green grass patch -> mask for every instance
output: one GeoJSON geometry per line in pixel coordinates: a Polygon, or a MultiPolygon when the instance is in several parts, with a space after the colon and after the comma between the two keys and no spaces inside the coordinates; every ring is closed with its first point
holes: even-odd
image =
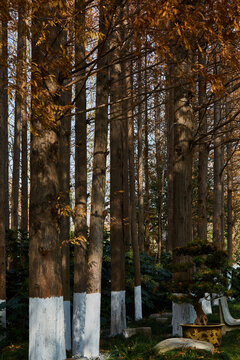
{"type": "Polygon", "coordinates": [[[16,344],[11,344],[4,347],[0,350],[0,360],[27,360],[28,358],[28,343],[20,343],[16,344]]]}
{"type": "MultiPolygon", "coordinates": [[[[223,336],[222,343],[219,349],[218,348],[213,355],[205,351],[195,350],[188,349],[188,350],[179,349],[174,351],[170,351],[164,354],[156,355],[153,349],[157,343],[171,336],[171,320],[166,324],[159,324],[155,319],[147,319],[137,323],[131,323],[127,326],[132,327],[150,326],[152,329],[152,334],[151,338],[144,337],[137,335],[127,339],[120,337],[110,338],[105,336],[101,341],[101,351],[109,353],[109,360],[125,359],[130,360],[194,360],[198,359],[211,360],[240,360],[240,329],[229,332],[223,336]]],[[[213,314],[209,316],[209,322],[214,323],[220,323],[219,313],[219,309],[216,305],[213,309],[213,314]]],[[[240,318],[240,304],[230,304],[230,311],[233,317],[240,318]]]]}
{"type": "MultiPolygon", "coordinates": [[[[164,354],[156,355],[154,351],[154,346],[159,342],[167,338],[171,337],[171,319],[165,324],[160,324],[154,319],[148,319],[135,323],[133,322],[128,324],[129,327],[135,327],[150,326],[152,329],[152,337],[146,337],[137,335],[128,339],[118,336],[113,338],[106,336],[102,336],[100,344],[101,352],[106,354],[109,360],[125,359],[128,360],[195,360],[199,359],[206,360],[240,360],[240,329],[229,332],[224,336],[220,348],[213,354],[204,351],[188,350],[179,349],[175,351],[170,351],[164,354]]],[[[8,343],[4,344],[4,340],[2,340],[0,348],[0,360],[28,360],[28,343],[26,342],[10,344],[8,343]]],[[[240,304],[230,304],[230,311],[233,317],[240,318],[240,304]]],[[[209,317],[209,321],[217,323],[219,322],[219,311],[218,307],[213,307],[213,314],[209,317]]],[[[70,359],[71,355],[69,352],[68,356],[70,359]]],[[[104,333],[107,333],[106,328],[104,333]]]]}

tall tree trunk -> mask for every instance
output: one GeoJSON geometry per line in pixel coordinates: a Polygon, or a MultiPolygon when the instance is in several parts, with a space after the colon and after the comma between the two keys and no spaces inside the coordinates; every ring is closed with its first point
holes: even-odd
{"type": "MultiPolygon", "coordinates": [[[[21,167],[21,224],[20,229],[26,233],[28,230],[28,141],[27,137],[28,133],[28,128],[27,105],[27,89],[26,85],[27,81],[27,75],[26,52],[26,27],[25,23],[21,17],[19,17],[19,22],[22,21],[19,25],[19,31],[18,36],[21,37],[22,45],[22,63],[23,61],[22,68],[22,82],[21,105],[20,103],[21,111],[21,121],[22,129],[21,133],[22,137],[21,142],[22,146],[21,167]]],[[[23,7],[23,14],[25,10],[25,7],[23,7]]]]}
{"type": "MultiPolygon", "coordinates": [[[[232,145],[230,141],[227,145],[227,162],[228,160],[227,169],[227,247],[229,263],[232,263],[233,259],[233,231],[234,221],[233,200],[233,159],[232,161],[233,152],[232,145]]],[[[231,123],[228,125],[227,140],[230,140],[230,136],[232,128],[231,123]]],[[[228,118],[229,114],[229,102],[228,104],[229,99],[227,99],[226,104],[226,115],[228,118]]]]}
{"type": "Polygon", "coordinates": [[[13,152],[12,194],[11,215],[11,225],[12,229],[18,229],[18,222],[19,188],[19,183],[20,161],[20,143],[21,123],[23,104],[23,86],[25,81],[24,77],[25,71],[25,58],[26,48],[25,29],[24,18],[23,18],[25,11],[23,6],[19,4],[18,16],[18,31],[17,54],[16,77],[15,107],[14,137],[13,152]]]}
{"type": "MultiPolygon", "coordinates": [[[[61,212],[60,225],[60,242],[62,249],[62,274],[63,288],[64,310],[65,332],[65,338],[66,350],[71,350],[71,326],[70,291],[70,250],[69,246],[70,228],[70,145],[71,123],[71,111],[67,111],[67,107],[71,102],[71,90],[68,89],[64,94],[63,92],[61,99],[63,107],[65,107],[64,114],[61,119],[61,123],[59,133],[59,145],[60,149],[59,160],[59,172],[61,212]]],[[[66,36],[63,41],[66,43],[66,36]]]]}
{"type": "Polygon", "coordinates": [[[130,71],[132,71],[132,63],[130,67],[128,63],[123,63],[125,76],[125,84],[126,92],[128,100],[125,101],[126,105],[126,115],[128,123],[128,145],[129,167],[129,173],[130,195],[130,207],[131,229],[131,240],[133,253],[134,265],[134,294],[135,316],[136,321],[142,319],[142,302],[141,281],[140,260],[139,251],[139,247],[137,229],[136,209],[135,174],[134,149],[134,130],[133,105],[130,100],[132,92],[132,81],[133,83],[132,75],[130,71]]]}
{"type": "MultiPolygon", "coordinates": [[[[0,13],[1,18],[0,25],[0,33],[1,35],[0,40],[1,44],[0,51],[0,64],[1,62],[0,71],[0,159],[1,157],[0,166],[0,303],[1,305],[6,302],[6,245],[5,240],[6,218],[6,208],[5,204],[6,196],[6,170],[5,163],[8,163],[6,156],[6,143],[8,142],[6,129],[7,129],[8,116],[7,115],[8,101],[7,103],[8,98],[6,93],[7,91],[8,80],[7,71],[8,71],[7,64],[7,23],[4,19],[4,14],[0,13]]],[[[4,327],[6,327],[6,310],[3,308],[0,312],[0,324],[4,327]]]]}
{"type": "MultiPolygon", "coordinates": [[[[129,101],[123,101],[122,104],[123,120],[122,118],[123,128],[123,231],[124,241],[126,249],[129,249],[131,245],[131,221],[130,198],[129,172],[129,159],[128,152],[129,154],[128,133],[128,109],[129,101]]],[[[124,42],[124,46],[122,46],[120,53],[120,57],[124,58],[129,50],[129,41],[126,41],[127,27],[128,5],[125,5],[124,12],[125,16],[124,25],[121,34],[122,38],[122,42],[124,42]]],[[[130,87],[129,89],[127,88],[128,84],[126,79],[127,75],[127,66],[126,62],[121,62],[122,74],[122,80],[121,78],[123,94],[128,94],[131,87],[131,83],[129,83],[130,87]]]]}
{"type": "MultiPolygon", "coordinates": [[[[125,102],[123,102],[122,105],[123,117],[122,121],[123,137],[123,165],[122,163],[123,169],[123,223],[123,233],[124,241],[126,248],[130,247],[130,241],[131,236],[130,229],[130,209],[129,192],[129,188],[128,165],[128,139],[127,116],[127,110],[125,106],[125,102]]],[[[122,75],[124,78],[125,71],[124,67],[122,66],[122,75]]]]}
{"type": "MultiPolygon", "coordinates": [[[[173,249],[184,245],[192,240],[192,165],[193,151],[191,147],[193,136],[193,113],[191,97],[191,88],[186,85],[186,79],[178,79],[181,74],[188,74],[190,70],[189,66],[186,62],[183,49],[180,48],[178,53],[182,55],[180,68],[175,80],[177,84],[174,89],[174,110],[175,114],[174,121],[174,152],[173,177],[173,249]]],[[[182,335],[180,324],[188,321],[193,322],[194,318],[194,311],[192,305],[188,304],[173,304],[173,335],[182,335]]],[[[175,279],[184,280],[187,274],[183,272],[179,272],[174,274],[175,279]]],[[[176,257],[172,260],[176,263],[180,260],[176,257]]]]}
{"type": "Polygon", "coordinates": [[[161,121],[160,114],[160,109],[159,102],[157,94],[155,96],[155,131],[156,161],[156,165],[157,187],[157,209],[158,215],[157,213],[158,221],[157,241],[158,247],[158,262],[160,262],[160,260],[162,249],[162,220],[161,222],[162,214],[162,208],[163,188],[164,172],[162,160],[161,147],[161,140],[160,125],[161,121]]]}
{"type": "Polygon", "coordinates": [[[228,144],[227,149],[227,153],[229,161],[229,163],[227,169],[227,242],[228,258],[230,263],[232,262],[233,256],[233,229],[234,217],[232,200],[233,196],[232,197],[233,191],[233,177],[232,164],[232,160],[230,159],[232,155],[232,149],[230,144],[228,144]]]}
{"type": "Polygon", "coordinates": [[[174,85],[173,66],[168,65],[168,79],[167,84],[169,88],[167,95],[166,115],[167,133],[167,154],[168,158],[167,165],[168,163],[167,170],[167,181],[168,185],[167,196],[167,205],[168,203],[167,210],[168,208],[167,214],[168,222],[167,233],[166,250],[171,251],[173,247],[173,165],[174,143],[174,85]]]}
{"type": "MultiPolygon", "coordinates": [[[[125,122],[123,118],[123,107],[120,101],[123,93],[122,70],[120,62],[121,54],[119,47],[112,51],[111,59],[113,64],[110,69],[110,97],[111,101],[110,118],[110,212],[111,218],[110,229],[111,251],[111,327],[110,334],[113,335],[121,334],[126,325],[125,290],[125,255],[124,232],[124,226],[123,199],[124,195],[123,166],[123,144],[126,139],[124,139],[124,128],[125,122]]],[[[111,46],[117,46],[121,38],[120,23],[123,13],[123,9],[121,5],[117,8],[114,21],[117,23],[114,34],[111,39],[111,46]]]]}
{"type": "Polygon", "coordinates": [[[83,69],[79,75],[81,79],[76,86],[76,92],[77,96],[76,105],[75,128],[75,236],[77,243],[74,247],[74,284],[73,307],[73,356],[82,356],[84,352],[84,333],[85,321],[86,299],[86,289],[87,251],[87,143],[86,100],[85,71],[84,67],[85,63],[85,49],[84,45],[85,23],[85,4],[84,0],[77,0],[75,3],[77,14],[75,28],[75,64],[79,64],[83,69]]]}
{"type": "MultiPolygon", "coordinates": [[[[215,135],[214,144],[214,181],[213,204],[213,241],[218,244],[219,248],[223,249],[224,245],[224,230],[223,232],[224,224],[224,218],[223,205],[224,197],[223,199],[224,194],[223,177],[223,144],[222,146],[223,140],[222,135],[216,131],[215,135]]],[[[221,121],[221,107],[220,100],[216,100],[214,106],[214,126],[218,126],[221,121]]]]}
{"type": "MultiPolygon", "coordinates": [[[[71,307],[70,300],[71,296],[70,287],[70,245],[69,241],[70,235],[70,217],[71,213],[70,202],[70,158],[71,136],[71,119],[72,115],[70,109],[72,97],[72,87],[65,88],[66,82],[63,77],[62,86],[62,90],[60,98],[62,109],[60,120],[59,139],[59,145],[60,149],[59,158],[59,171],[60,197],[60,207],[61,211],[60,222],[60,241],[62,252],[62,273],[63,289],[64,311],[65,339],[66,350],[71,350],[71,307]]],[[[59,42],[65,47],[67,64],[69,68],[64,69],[64,75],[67,79],[71,79],[71,72],[72,64],[71,60],[72,54],[72,50],[67,45],[71,36],[69,33],[72,29],[63,28],[59,36],[59,42]]],[[[67,6],[67,1],[65,0],[63,5],[67,6]]]]}
{"type": "Polygon", "coordinates": [[[29,231],[28,230],[28,148],[27,139],[28,129],[27,120],[26,97],[23,104],[24,108],[23,110],[22,108],[22,154],[21,181],[22,181],[21,188],[21,230],[25,232],[29,231]]]}
{"type": "Polygon", "coordinates": [[[5,65],[1,68],[2,80],[4,85],[1,85],[1,90],[2,94],[1,97],[3,102],[2,115],[4,119],[4,135],[3,139],[4,143],[4,174],[4,205],[5,209],[4,213],[5,219],[5,228],[9,230],[9,172],[8,167],[9,169],[8,146],[8,23],[3,18],[2,25],[2,41],[1,39],[2,47],[2,52],[1,56],[4,60],[2,64],[5,65]]]}
{"type": "MultiPolygon", "coordinates": [[[[146,253],[150,254],[150,223],[149,202],[149,167],[148,165],[149,157],[148,132],[149,134],[148,117],[148,111],[147,90],[147,75],[148,77],[147,70],[147,53],[146,51],[145,58],[145,72],[144,87],[145,97],[145,101],[144,128],[144,140],[145,144],[144,151],[144,162],[145,184],[145,207],[144,205],[145,211],[145,249],[146,253]]],[[[145,52],[147,48],[147,40],[145,43],[145,52]]]]}
{"type": "MultiPolygon", "coordinates": [[[[207,144],[203,139],[203,143],[199,147],[199,152],[198,175],[198,222],[197,229],[198,237],[202,240],[207,240],[207,186],[208,164],[208,151],[207,144]]],[[[207,125],[206,108],[203,106],[206,101],[206,82],[200,74],[199,79],[199,95],[198,93],[199,106],[202,107],[199,112],[199,134],[204,136],[207,132],[207,125]]],[[[206,60],[203,55],[199,55],[199,61],[204,67],[206,64],[206,60]]]]}
{"type": "Polygon", "coordinates": [[[144,208],[143,185],[143,166],[144,168],[143,159],[143,132],[142,109],[142,58],[140,53],[137,64],[138,76],[137,80],[139,105],[138,106],[138,114],[137,118],[138,122],[138,175],[138,237],[140,252],[144,253],[144,208]]]}
{"type": "Polygon", "coordinates": [[[85,333],[84,356],[89,357],[97,357],[99,353],[100,325],[101,280],[102,260],[103,244],[103,236],[105,212],[105,196],[106,174],[107,141],[108,127],[108,98],[109,92],[108,67],[108,58],[106,54],[108,50],[107,27],[108,21],[108,14],[102,3],[100,3],[99,10],[99,30],[104,36],[103,40],[99,44],[97,69],[103,69],[97,72],[96,89],[96,103],[95,126],[94,151],[93,160],[92,189],[90,224],[90,228],[87,271],[87,285],[86,306],[85,329],[85,333]]]}
{"type": "Polygon", "coordinates": [[[50,8],[48,3],[42,1],[34,5],[32,9],[32,84],[31,91],[32,97],[30,169],[31,173],[30,195],[29,232],[30,237],[29,260],[30,273],[29,296],[29,360],[47,359],[52,360],[62,360],[66,359],[64,325],[63,288],[62,288],[61,245],[59,239],[59,219],[58,215],[60,190],[59,175],[59,121],[58,116],[61,106],[60,100],[64,76],[64,72],[59,63],[59,57],[66,67],[61,34],[59,21],[63,19],[64,14],[60,13],[59,8],[53,6],[50,8]],[[43,39],[41,34],[43,20],[48,27],[48,31],[43,39]]]}

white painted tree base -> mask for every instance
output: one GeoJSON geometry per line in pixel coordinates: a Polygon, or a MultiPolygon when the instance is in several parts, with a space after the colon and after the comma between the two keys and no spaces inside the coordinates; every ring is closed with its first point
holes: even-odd
{"type": "Polygon", "coordinates": [[[111,291],[111,326],[110,335],[113,336],[117,335],[122,334],[123,329],[126,328],[126,316],[125,295],[125,290],[123,291],[111,291]]]}
{"type": "Polygon", "coordinates": [[[4,307],[1,311],[0,309],[0,319],[1,325],[2,327],[6,327],[6,300],[4,300],[0,299],[0,305],[4,305],[5,302],[5,309],[4,307]]]}
{"type": "Polygon", "coordinates": [[[182,329],[180,325],[180,324],[193,323],[196,318],[196,313],[194,309],[193,305],[192,305],[188,303],[179,304],[175,303],[172,303],[172,335],[174,336],[178,336],[182,337],[182,329]]]}
{"type": "Polygon", "coordinates": [[[70,351],[71,349],[71,306],[70,301],[64,301],[64,316],[65,334],[65,340],[66,350],[70,351]]]}
{"type": "MultiPolygon", "coordinates": [[[[3,328],[6,328],[6,300],[1,300],[0,298],[0,305],[4,305],[5,303],[5,307],[1,310],[0,311],[0,323],[3,328]]],[[[1,335],[3,336],[0,336],[0,342],[5,336],[6,335],[1,335]]]]}
{"type": "Polygon", "coordinates": [[[85,324],[84,347],[84,356],[88,358],[95,358],[99,356],[99,352],[100,330],[100,313],[101,297],[101,293],[86,294],[86,309],[85,324]]]}
{"type": "MultiPolygon", "coordinates": [[[[201,298],[199,302],[201,302],[202,306],[202,309],[203,311],[206,315],[211,314],[212,314],[212,309],[211,302],[210,300],[206,300],[206,298],[201,298]]],[[[209,294],[205,294],[205,297],[210,297],[210,295],[209,294]]]]}
{"type": "Polygon", "coordinates": [[[212,302],[213,306],[219,306],[219,298],[215,295],[217,294],[212,294],[213,301],[212,302]]]}
{"type": "Polygon", "coordinates": [[[73,310],[72,331],[72,352],[73,356],[77,356],[79,357],[83,356],[84,352],[84,341],[85,325],[86,303],[86,293],[74,293],[73,296],[73,310]]]}
{"type": "Polygon", "coordinates": [[[142,301],[141,286],[136,286],[138,287],[134,287],[134,295],[135,313],[135,320],[137,321],[142,319],[142,301]]]}
{"type": "Polygon", "coordinates": [[[64,326],[64,314],[63,297],[52,297],[50,298],[30,298],[29,301],[29,360],[65,360],[66,357],[64,326]]]}

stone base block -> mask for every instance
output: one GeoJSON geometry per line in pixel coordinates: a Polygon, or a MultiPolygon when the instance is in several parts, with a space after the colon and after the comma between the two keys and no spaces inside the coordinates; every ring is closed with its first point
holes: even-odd
{"type": "Polygon", "coordinates": [[[151,327],[139,327],[137,328],[127,328],[123,330],[123,336],[126,338],[128,338],[134,335],[140,335],[147,336],[151,336],[151,327]]]}

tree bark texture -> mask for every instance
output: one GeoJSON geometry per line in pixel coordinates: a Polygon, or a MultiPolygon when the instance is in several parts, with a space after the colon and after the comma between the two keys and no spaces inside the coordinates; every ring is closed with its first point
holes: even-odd
{"type": "MultiPolygon", "coordinates": [[[[234,228],[234,222],[233,199],[233,158],[232,160],[233,154],[233,148],[231,143],[230,141],[227,145],[227,162],[228,160],[227,169],[227,247],[229,263],[231,263],[233,259],[233,250],[235,241],[233,228],[234,228]]],[[[227,131],[226,140],[230,140],[230,135],[232,132],[232,124],[230,123],[227,128],[227,131]]],[[[230,107],[228,102],[226,100],[226,117],[228,117],[230,112],[230,107]]]]}
{"type": "MultiPolygon", "coordinates": [[[[182,48],[177,48],[180,58],[176,64],[175,75],[174,102],[174,143],[173,166],[173,224],[172,243],[173,249],[185,245],[192,240],[192,160],[193,156],[192,154],[193,124],[193,114],[191,94],[191,89],[183,75],[187,76],[190,72],[190,68],[188,63],[188,59],[184,59],[186,55],[182,48]]],[[[181,336],[181,329],[179,332],[179,325],[184,321],[194,320],[193,316],[192,305],[187,303],[179,305],[173,303],[173,335],[177,334],[181,336]]],[[[181,280],[179,281],[189,280],[190,272],[180,271],[174,272],[173,276],[174,280],[181,280]]],[[[176,264],[184,260],[175,255],[172,260],[176,264]]]]}
{"type": "Polygon", "coordinates": [[[24,83],[26,82],[25,73],[26,75],[25,66],[26,42],[25,35],[24,12],[25,12],[24,7],[19,5],[18,17],[18,31],[17,54],[16,77],[15,109],[14,135],[13,156],[12,195],[11,214],[11,225],[12,229],[18,229],[19,223],[18,225],[19,187],[20,161],[21,121],[22,123],[22,111],[24,108],[23,100],[25,96],[23,94],[26,89],[24,89],[24,83]]]}
{"type": "Polygon", "coordinates": [[[106,20],[103,7],[100,5],[99,26],[100,32],[105,35],[99,46],[98,60],[97,65],[99,69],[103,68],[102,71],[98,71],[97,75],[96,92],[96,104],[95,127],[93,165],[92,186],[91,209],[90,224],[90,228],[87,271],[87,293],[101,293],[101,276],[102,262],[103,240],[103,236],[105,213],[105,196],[106,174],[107,139],[108,131],[108,97],[109,93],[108,64],[108,57],[106,54],[108,50],[108,41],[106,38],[107,31],[106,24],[106,20]]]}
{"type": "Polygon", "coordinates": [[[128,63],[123,63],[125,76],[125,87],[128,100],[125,101],[125,105],[126,113],[123,114],[127,117],[128,135],[128,147],[129,169],[129,181],[130,199],[131,239],[132,248],[133,252],[134,268],[134,287],[135,317],[135,321],[142,318],[141,290],[141,273],[140,264],[139,247],[137,229],[136,208],[135,175],[134,148],[134,127],[133,120],[134,122],[133,113],[133,105],[130,100],[132,93],[132,85],[133,81],[132,76],[132,63],[128,63]],[[139,289],[140,299],[138,301],[136,289],[139,289]]]}
{"type": "MultiPolygon", "coordinates": [[[[203,138],[203,143],[199,147],[198,177],[198,220],[197,229],[198,237],[202,240],[207,240],[207,186],[208,164],[208,149],[206,141],[205,142],[203,138]]],[[[198,96],[199,100],[199,106],[202,107],[199,112],[199,136],[206,134],[207,130],[207,125],[206,108],[202,106],[206,103],[206,83],[202,76],[199,76],[199,92],[198,96]]],[[[199,62],[204,66],[206,62],[205,58],[203,56],[199,56],[199,62]]]]}
{"type": "Polygon", "coordinates": [[[116,12],[113,19],[114,27],[114,31],[111,37],[111,46],[116,47],[111,54],[111,60],[112,64],[110,70],[110,98],[111,102],[110,113],[110,220],[111,267],[111,336],[121,334],[126,325],[125,290],[125,247],[124,228],[126,228],[124,216],[124,211],[128,206],[124,207],[128,194],[124,194],[124,191],[128,192],[128,184],[126,184],[128,177],[127,148],[127,137],[126,120],[124,117],[124,103],[121,103],[124,87],[124,83],[121,78],[125,76],[124,69],[120,61],[122,53],[121,49],[123,37],[123,33],[122,29],[123,23],[123,7],[121,1],[116,1],[116,12]],[[124,159],[126,162],[124,165],[124,159]]]}
{"type": "MultiPolygon", "coordinates": [[[[5,149],[7,141],[7,135],[6,130],[8,118],[6,115],[7,99],[6,93],[7,89],[7,76],[6,72],[7,66],[7,55],[6,51],[7,43],[7,36],[6,38],[7,30],[7,22],[1,19],[0,24],[0,41],[2,45],[0,48],[0,64],[1,62],[0,71],[0,159],[1,157],[0,166],[0,300],[3,301],[6,299],[6,245],[5,240],[6,218],[5,195],[6,184],[5,169],[5,162],[7,162],[6,153],[5,149]]],[[[4,327],[3,318],[0,321],[4,327]]],[[[0,14],[2,18],[3,18],[3,14],[0,14]]]]}
{"type": "MultiPolygon", "coordinates": [[[[61,211],[60,224],[60,242],[62,249],[62,265],[63,287],[63,292],[64,300],[70,300],[70,253],[69,248],[70,226],[70,158],[70,144],[71,122],[71,112],[64,110],[66,113],[61,119],[61,126],[59,132],[59,145],[60,149],[59,156],[59,170],[60,192],[60,207],[61,211]]],[[[71,89],[62,96],[63,107],[71,103],[71,89]]]]}
{"type": "Polygon", "coordinates": [[[167,139],[168,139],[167,144],[167,154],[168,158],[167,163],[167,176],[168,182],[167,180],[168,186],[167,194],[168,214],[167,213],[168,220],[167,235],[166,250],[171,251],[173,247],[173,167],[174,145],[174,90],[173,67],[170,65],[168,65],[168,79],[167,83],[169,88],[167,95],[166,115],[167,139]]]}
{"type": "Polygon", "coordinates": [[[228,144],[227,149],[228,159],[230,158],[227,169],[227,246],[229,262],[231,263],[233,258],[233,231],[234,222],[233,201],[233,172],[232,167],[233,167],[231,159],[232,154],[232,148],[230,144],[228,144]]]}
{"type": "Polygon", "coordinates": [[[9,230],[9,173],[8,166],[9,168],[8,151],[8,65],[8,25],[7,20],[4,15],[1,26],[1,38],[2,36],[1,43],[2,43],[1,56],[2,60],[3,60],[1,68],[1,101],[2,105],[1,111],[3,119],[3,138],[2,138],[4,150],[3,164],[4,182],[4,216],[5,228],[9,230]]]}
{"type": "Polygon", "coordinates": [[[55,6],[40,0],[32,6],[32,59],[31,96],[32,103],[31,122],[30,180],[29,237],[29,354],[29,360],[40,360],[44,358],[51,360],[64,360],[66,356],[62,271],[62,255],[60,239],[60,219],[61,209],[60,178],[59,171],[61,131],[60,125],[64,110],[63,111],[62,97],[64,89],[64,80],[69,74],[69,60],[64,49],[63,27],[65,12],[55,6]],[[43,21],[47,26],[42,27],[43,21]]]}
{"type": "Polygon", "coordinates": [[[46,298],[49,297],[59,297],[63,295],[62,284],[61,251],[59,239],[59,217],[58,213],[59,205],[60,188],[58,167],[59,159],[59,121],[54,107],[59,105],[59,90],[61,70],[57,66],[55,61],[56,55],[60,56],[60,50],[61,38],[58,37],[59,30],[58,25],[52,26],[45,41],[39,44],[38,43],[42,21],[51,18],[52,13],[47,4],[40,3],[34,14],[34,22],[32,42],[32,91],[31,142],[30,165],[31,175],[30,198],[30,212],[29,216],[30,226],[30,242],[29,255],[30,277],[30,297],[46,298]],[[47,52],[48,44],[52,44],[54,39],[54,44],[51,48],[51,52],[47,52]],[[43,78],[42,73],[46,75],[43,78]]]}
{"type": "MultiPolygon", "coordinates": [[[[111,66],[111,86],[110,90],[111,102],[112,103],[110,113],[110,161],[111,165],[110,170],[110,205],[111,223],[110,227],[111,249],[111,291],[118,291],[125,290],[125,256],[124,233],[124,227],[123,222],[124,218],[123,211],[124,183],[123,185],[123,117],[122,107],[118,100],[122,98],[122,91],[121,74],[122,70],[119,62],[111,66]]],[[[112,61],[119,59],[120,51],[115,50],[112,57],[112,61]]]]}
{"type": "Polygon", "coordinates": [[[145,238],[144,242],[145,242],[144,246],[146,253],[150,254],[150,215],[149,194],[149,164],[148,166],[149,158],[149,151],[148,136],[149,132],[148,119],[148,111],[147,90],[147,77],[148,75],[146,67],[147,67],[147,53],[145,56],[145,75],[144,84],[145,98],[144,119],[144,152],[144,161],[145,193],[145,206],[144,204],[145,212],[145,238]]]}
{"type": "Polygon", "coordinates": [[[159,100],[157,95],[155,95],[155,135],[156,157],[156,165],[157,187],[157,208],[158,226],[157,233],[158,255],[158,260],[160,263],[160,259],[162,251],[162,212],[163,192],[164,172],[161,149],[161,141],[160,122],[161,124],[160,111],[159,100]]]}
{"type": "Polygon", "coordinates": [[[143,158],[143,130],[142,107],[142,58],[140,54],[137,64],[138,74],[137,82],[139,103],[138,108],[138,114],[137,118],[138,124],[138,171],[137,173],[138,175],[138,237],[140,252],[144,253],[144,206],[143,183],[144,165],[143,158]]]}
{"type": "MultiPolygon", "coordinates": [[[[216,131],[214,141],[214,181],[213,204],[213,241],[217,243],[220,249],[224,247],[224,213],[223,209],[224,199],[224,194],[223,171],[224,162],[223,151],[223,144],[222,146],[223,140],[222,135],[216,131]]],[[[214,107],[214,126],[218,126],[221,121],[221,107],[220,100],[216,100],[214,107]]]]}
{"type": "MultiPolygon", "coordinates": [[[[174,90],[174,108],[175,112],[174,125],[174,153],[173,176],[173,248],[185,245],[187,243],[192,240],[192,160],[192,150],[191,146],[193,134],[193,111],[191,101],[191,89],[188,88],[180,78],[174,90]]],[[[180,72],[187,74],[189,70],[188,64],[183,61],[180,72]]]]}
{"type": "Polygon", "coordinates": [[[21,165],[22,163],[21,172],[21,182],[22,180],[21,189],[21,229],[25,232],[29,231],[28,230],[28,138],[27,140],[28,132],[28,126],[27,111],[26,96],[25,98],[22,105],[22,154],[21,165]]]}
{"type": "MultiPolygon", "coordinates": [[[[27,232],[28,230],[28,127],[27,104],[27,79],[26,48],[26,26],[23,18],[19,15],[18,35],[21,39],[22,53],[21,55],[22,59],[22,71],[21,78],[22,82],[21,87],[22,87],[20,95],[21,97],[21,101],[20,106],[21,110],[21,223],[20,227],[22,231],[27,232]]],[[[25,6],[24,5],[21,10],[23,16],[26,11],[25,6]]]]}
{"type": "MultiPolygon", "coordinates": [[[[86,89],[84,76],[85,74],[85,70],[84,70],[79,74],[80,79],[76,86],[76,92],[77,96],[76,103],[75,132],[75,232],[76,244],[74,247],[74,293],[82,293],[86,291],[87,251],[87,142],[87,135],[86,106],[86,89]]],[[[85,5],[83,0],[78,0],[75,4],[78,15],[75,28],[76,39],[75,42],[75,63],[84,68],[85,62],[84,32],[85,30],[85,5]]]]}

